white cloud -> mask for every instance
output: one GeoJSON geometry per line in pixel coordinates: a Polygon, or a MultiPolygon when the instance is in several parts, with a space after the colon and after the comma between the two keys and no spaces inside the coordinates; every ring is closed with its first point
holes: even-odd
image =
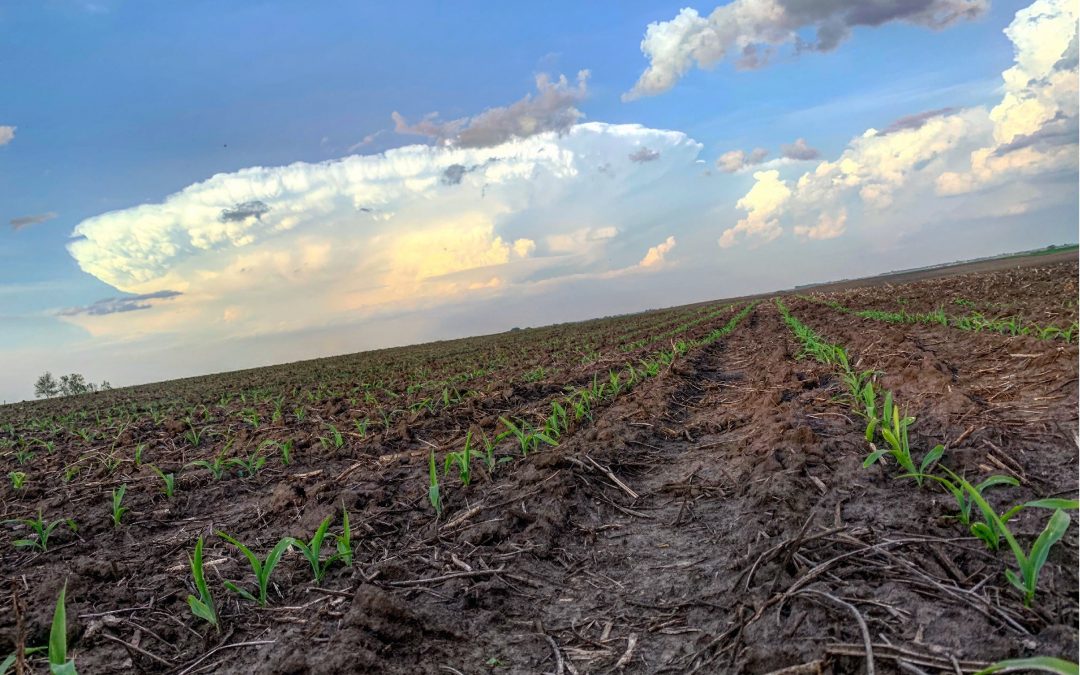
{"type": "Polygon", "coordinates": [[[1075,170],[1077,163],[1078,108],[1077,27],[1078,13],[1076,3],[1070,0],[1039,0],[1021,11],[1004,31],[1016,47],[1015,65],[1003,73],[1004,93],[1002,101],[989,112],[993,125],[992,142],[971,152],[969,170],[943,173],[937,181],[939,193],[954,195],[997,184],[1016,178],[1065,169],[1075,170]]]}
{"type": "Polygon", "coordinates": [[[794,234],[799,237],[815,240],[826,240],[838,237],[844,233],[847,219],[847,213],[845,209],[841,209],[835,216],[823,213],[814,226],[808,226],[798,225],[794,227],[794,234]]]}
{"type": "Polygon", "coordinates": [[[664,264],[666,255],[676,246],[676,240],[674,236],[668,236],[665,241],[655,246],[650,247],[643,259],[640,261],[639,266],[643,268],[651,268],[658,267],[664,264]]]}
{"type": "Polygon", "coordinates": [[[649,24],[640,48],[650,63],[632,90],[623,96],[624,101],[659,94],[669,90],[694,67],[709,68],[733,55],[742,68],[760,67],[768,62],[777,47],[793,43],[799,51],[830,51],[848,37],[852,28],[858,26],[879,26],[896,20],[937,29],[981,15],[989,5],[989,0],[942,0],[870,2],[863,0],[831,0],[827,2],[808,2],[804,0],[734,0],[716,8],[705,18],[694,9],[684,7],[674,19],[649,24]],[[817,38],[809,43],[799,36],[799,30],[815,29],[817,38]]]}
{"type": "Polygon", "coordinates": [[[6,145],[14,139],[16,128],[15,126],[6,126],[0,125],[0,146],[6,145]]]}
{"type": "Polygon", "coordinates": [[[740,149],[733,150],[723,153],[717,160],[716,165],[719,170],[726,173],[733,173],[749,167],[763,163],[770,152],[763,148],[756,148],[749,153],[746,153],[740,149]]]}
{"type": "Polygon", "coordinates": [[[741,234],[769,242],[781,234],[781,228],[777,217],[790,198],[792,193],[786,183],[779,178],[779,170],[754,172],[755,184],[746,195],[736,202],[736,207],[746,211],[747,215],[733,227],[724,230],[718,242],[723,249],[735,245],[737,236],[741,234]]]}
{"type": "MultiPolygon", "coordinates": [[[[767,241],[779,236],[784,221],[817,224],[796,226],[793,231],[799,237],[822,240],[846,233],[849,211],[860,227],[881,229],[879,240],[898,237],[902,232],[951,213],[1017,214],[1016,206],[1003,203],[1007,193],[1001,191],[977,204],[977,198],[958,204],[948,204],[940,197],[961,196],[983,188],[1027,181],[1027,190],[1047,205],[1063,199],[1075,199],[1075,190],[1042,190],[1036,178],[1052,172],[1077,171],[1078,78],[1076,56],[1077,8],[1070,0],[1039,0],[1020,12],[1005,31],[1016,47],[1015,65],[1003,73],[1005,84],[1002,101],[990,111],[980,106],[966,109],[942,108],[904,116],[879,131],[870,129],[852,140],[836,159],[822,161],[793,182],[788,196],[776,176],[762,180],[763,171],[755,172],[756,184],[737,206],[748,211],[747,217],[723,233],[721,246],[731,246],[740,232],[767,241]]],[[[804,142],[801,148],[787,147],[784,154],[811,154],[804,142]]],[[[1031,210],[1032,199],[1026,200],[1024,212],[1031,210]]]]}
{"type": "Polygon", "coordinates": [[[483,148],[421,145],[313,164],[249,168],[194,184],[161,201],[94,217],[77,224],[69,251],[83,270],[120,290],[144,294],[167,289],[182,293],[165,306],[118,317],[78,315],[64,318],[103,338],[130,340],[149,335],[198,333],[205,338],[265,334],[353,322],[369,316],[428,309],[473,293],[508,293],[527,284],[593,275],[599,280],[635,266],[656,222],[670,213],[672,197],[702,212],[710,203],[708,193],[694,188],[701,145],[682,134],[630,125],[589,123],[483,148]],[[658,154],[649,162],[627,162],[626,157],[644,146],[658,154]],[[618,162],[622,168],[614,175],[597,171],[597,165],[618,162]],[[457,182],[443,180],[448,168],[464,167],[457,182]]]}

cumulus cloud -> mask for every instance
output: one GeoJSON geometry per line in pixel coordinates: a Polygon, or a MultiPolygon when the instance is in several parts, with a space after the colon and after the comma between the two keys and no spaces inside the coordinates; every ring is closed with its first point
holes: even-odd
{"type": "Polygon", "coordinates": [[[643,163],[653,161],[660,157],[660,153],[647,147],[643,146],[627,156],[632,162],[643,163]]]}
{"type": "Polygon", "coordinates": [[[971,152],[969,165],[965,170],[946,172],[939,177],[937,185],[940,194],[957,195],[1016,179],[1059,170],[1075,170],[1077,165],[1078,76],[1077,55],[1077,4],[1068,0],[1038,0],[1029,7],[1020,10],[1004,32],[1015,45],[1015,64],[1003,73],[1004,93],[1002,101],[990,111],[989,117],[993,125],[991,142],[971,152]]]}
{"type": "Polygon", "coordinates": [[[781,153],[782,157],[798,161],[803,161],[812,160],[820,157],[821,153],[816,149],[809,146],[804,138],[799,137],[793,144],[785,144],[781,146],[781,153]]]}
{"type": "Polygon", "coordinates": [[[177,291],[164,290],[151,293],[140,294],[124,297],[115,297],[99,300],[89,305],[69,308],[58,312],[62,316],[76,316],[82,314],[98,316],[149,309],[154,305],[148,301],[174,298],[183,294],[177,291]]]}
{"type": "Polygon", "coordinates": [[[423,311],[447,302],[464,302],[475,293],[488,297],[562,279],[609,278],[618,270],[636,269],[657,221],[670,213],[672,199],[693,213],[704,213],[714,197],[694,186],[701,145],[681,133],[627,125],[586,123],[482,148],[447,145],[411,145],[377,154],[277,167],[254,167],[213,177],[187,187],[161,201],[94,216],[77,224],[68,250],[83,270],[124,292],[141,295],[167,288],[183,294],[171,300],[167,309],[128,313],[122,323],[111,315],[85,312],[64,316],[95,336],[126,341],[165,333],[183,335],[196,329],[207,337],[240,337],[350,323],[372,317],[423,311]],[[644,165],[624,159],[645,146],[659,155],[644,165]],[[619,164],[619,172],[606,175],[595,170],[600,163],[619,164]]]}
{"type": "Polygon", "coordinates": [[[638,265],[643,268],[653,268],[661,266],[665,261],[665,256],[676,246],[676,240],[674,236],[668,236],[665,241],[655,246],[650,247],[646,254],[638,265]]]}
{"type": "Polygon", "coordinates": [[[792,193],[786,182],[779,178],[779,170],[754,172],[755,184],[746,195],[736,202],[736,207],[747,212],[746,216],[738,221],[735,226],[727,229],[723,232],[718,242],[723,249],[734,245],[739,235],[753,237],[766,242],[777,238],[781,233],[779,221],[777,217],[790,198],[792,193]]]}
{"type": "Polygon", "coordinates": [[[767,158],[769,151],[763,148],[756,148],[748,154],[741,150],[732,150],[724,153],[717,160],[716,165],[719,170],[728,173],[733,173],[750,166],[761,164],[767,158]]]}
{"type": "MultiPolygon", "coordinates": [[[[870,129],[852,140],[837,158],[822,161],[791,183],[789,196],[773,208],[750,209],[746,219],[724,233],[720,243],[730,246],[740,232],[766,240],[777,237],[786,218],[798,223],[793,232],[800,237],[820,239],[844,235],[850,212],[855,222],[889,223],[883,236],[896,236],[922,213],[924,222],[940,219],[945,211],[992,216],[1018,213],[1017,199],[1022,199],[1025,212],[1035,203],[1048,206],[1050,198],[1075,200],[1075,191],[1049,189],[1043,175],[1077,171],[1078,70],[1076,61],[1077,7],[1068,0],[1039,0],[1019,12],[1004,32],[1015,44],[1015,64],[1003,73],[1005,83],[1001,102],[992,108],[943,108],[913,114],[893,121],[881,131],[870,129]],[[992,197],[947,204],[943,197],[955,198],[993,186],[999,188],[992,197]]],[[[781,194],[773,179],[759,180],[739,204],[741,208],[759,203],[752,195],[771,186],[774,193],[781,194]]]]}
{"type": "Polygon", "coordinates": [[[834,217],[825,213],[821,214],[816,224],[812,226],[796,225],[793,232],[798,237],[815,240],[823,240],[832,239],[840,236],[844,233],[847,219],[847,213],[845,209],[841,209],[834,217]]]}
{"type": "Polygon", "coordinates": [[[669,90],[694,67],[710,68],[731,56],[740,68],[757,68],[767,64],[775,50],[784,45],[794,45],[797,51],[831,51],[847,38],[853,28],[863,26],[872,27],[898,21],[935,29],[942,29],[958,21],[976,18],[986,11],[990,0],[878,0],[871,2],[864,0],[735,0],[714,10],[707,16],[701,16],[696,9],[683,8],[673,20],[650,23],[641,44],[641,50],[650,63],[632,89],[623,96],[624,101],[659,94],[669,90]],[[815,39],[807,40],[799,35],[809,30],[815,31],[815,39]]]}
{"type": "Polygon", "coordinates": [[[6,126],[0,125],[0,146],[6,145],[14,139],[16,128],[15,126],[6,126]]]}
{"type": "Polygon", "coordinates": [[[583,114],[575,106],[586,98],[589,70],[581,70],[577,76],[576,83],[570,83],[564,75],[553,81],[547,74],[536,75],[536,96],[528,95],[509,106],[491,108],[473,117],[442,121],[437,113],[430,113],[412,125],[399,112],[392,113],[396,134],[427,136],[439,144],[467,148],[491,147],[515,139],[521,139],[551,131],[564,133],[582,118],[583,114]]]}
{"type": "Polygon", "coordinates": [[[58,217],[58,213],[52,211],[44,213],[17,217],[10,220],[10,224],[13,230],[17,231],[24,228],[51,220],[58,217]]]}

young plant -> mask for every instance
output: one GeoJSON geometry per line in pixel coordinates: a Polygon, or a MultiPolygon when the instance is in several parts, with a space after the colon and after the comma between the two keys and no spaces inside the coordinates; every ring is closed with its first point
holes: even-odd
{"type": "Polygon", "coordinates": [[[50,632],[48,650],[48,655],[51,675],[76,675],[76,670],[74,660],[68,658],[67,652],[66,599],[66,581],[58,597],[50,632]]]}
{"type": "Polygon", "coordinates": [[[163,482],[163,491],[167,498],[170,499],[174,496],[175,486],[175,474],[171,473],[165,474],[158,466],[152,465],[148,465],[152,470],[163,482]]]}
{"type": "MultiPolygon", "coordinates": [[[[552,446],[558,446],[557,442],[543,432],[533,429],[527,422],[519,421],[520,426],[516,425],[508,419],[500,416],[499,420],[508,430],[497,437],[497,441],[507,437],[512,436],[518,440],[523,456],[527,456],[528,452],[537,448],[541,441],[552,446]]],[[[600,384],[602,390],[605,384],[600,384]]]]}
{"type": "Polygon", "coordinates": [[[446,456],[444,466],[444,477],[454,465],[458,465],[458,475],[463,485],[467,487],[471,481],[471,463],[472,459],[471,442],[471,428],[467,433],[463,450],[460,452],[449,452],[446,456]]]}
{"type": "Polygon", "coordinates": [[[287,548],[296,542],[292,537],[286,537],[280,540],[269,553],[265,561],[261,561],[252,551],[239,541],[222,531],[217,531],[216,534],[236,547],[248,560],[255,577],[258,593],[257,597],[245,589],[241,588],[231,581],[225,581],[224,584],[227,589],[251,601],[256,602],[261,606],[266,606],[267,600],[267,590],[271,574],[287,548]]]}
{"type": "Polygon", "coordinates": [[[926,470],[944,455],[944,446],[940,444],[931,449],[924,457],[917,470],[911,455],[907,428],[915,422],[915,417],[901,416],[899,408],[891,405],[891,396],[887,396],[882,425],[880,431],[889,448],[879,449],[871,443],[872,452],[863,463],[864,468],[874,464],[887,454],[891,455],[905,471],[905,475],[911,475],[921,488],[926,470]],[[891,409],[891,425],[885,426],[890,410],[891,409]]]}
{"type": "Polygon", "coordinates": [[[1010,569],[1006,569],[1006,577],[1010,583],[1024,594],[1025,605],[1030,606],[1036,592],[1038,576],[1047,559],[1050,549],[1065,535],[1071,520],[1064,510],[1056,509],[1044,529],[1033,544],[1030,552],[1026,553],[1007,526],[976,488],[963,478],[946,469],[952,479],[968,492],[969,496],[980,510],[986,522],[1005,539],[1016,560],[1019,570],[1019,574],[1010,569]]]}
{"type": "Polygon", "coordinates": [[[320,437],[320,442],[324,447],[331,447],[339,450],[344,444],[344,438],[342,433],[332,424],[326,424],[327,427],[330,432],[330,436],[320,437]]]}
{"type": "Polygon", "coordinates": [[[146,446],[145,444],[137,444],[134,455],[134,463],[137,468],[142,466],[142,456],[146,446]]]}
{"type": "Polygon", "coordinates": [[[343,531],[341,535],[336,535],[336,548],[338,552],[337,556],[347,566],[353,565],[353,553],[351,541],[351,531],[348,512],[342,502],[343,531]]]}
{"type": "Polygon", "coordinates": [[[27,473],[20,471],[13,471],[8,473],[8,476],[11,481],[12,487],[15,490],[19,490],[24,488],[26,481],[27,473]]]}
{"type": "Polygon", "coordinates": [[[213,480],[220,480],[229,466],[228,461],[225,456],[229,446],[228,444],[223,450],[214,456],[213,460],[196,460],[188,463],[186,466],[192,466],[204,468],[211,473],[213,480]]]}
{"type": "Polygon", "coordinates": [[[187,601],[194,615],[206,621],[217,629],[219,625],[216,610],[212,595],[206,583],[203,564],[203,539],[200,535],[196,544],[193,557],[189,557],[189,562],[192,572],[195,588],[199,594],[198,598],[191,594],[187,595],[187,601]]]}
{"type": "Polygon", "coordinates": [[[126,484],[123,484],[117,488],[115,488],[111,491],[112,503],[112,519],[115,527],[120,527],[123,515],[130,509],[121,505],[126,492],[126,484]]]}
{"type": "Polygon", "coordinates": [[[241,477],[251,478],[266,464],[266,457],[261,453],[261,449],[256,449],[248,457],[236,457],[228,459],[224,462],[226,466],[239,468],[239,472],[241,477]]]}
{"type": "Polygon", "coordinates": [[[325,561],[320,561],[323,542],[329,528],[331,517],[327,517],[321,522],[309,544],[299,540],[294,540],[294,544],[308,561],[311,566],[316,584],[321,583],[330,565],[338,559],[337,555],[332,556],[325,561]]]}
{"type": "Polygon", "coordinates": [[[43,519],[40,509],[36,518],[6,520],[4,524],[11,523],[24,525],[33,532],[34,537],[17,539],[12,544],[17,548],[27,548],[36,549],[42,552],[48,552],[48,541],[52,533],[63,521],[55,521],[51,523],[43,519]]]}
{"type": "Polygon", "coordinates": [[[429,452],[429,484],[428,495],[429,501],[436,512],[437,516],[441,515],[442,506],[438,476],[436,466],[434,451],[429,452]]]}

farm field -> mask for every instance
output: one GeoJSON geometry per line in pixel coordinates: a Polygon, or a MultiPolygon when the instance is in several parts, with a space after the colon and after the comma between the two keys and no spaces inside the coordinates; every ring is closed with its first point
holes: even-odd
{"type": "MultiPolygon", "coordinates": [[[[1075,659],[1078,648],[1078,445],[1077,263],[1074,254],[916,280],[703,304],[0,407],[0,575],[0,656],[47,644],[57,598],[65,588],[69,655],[84,673],[716,673],[976,672],[996,661],[1033,656],[1075,659]],[[195,583],[192,558],[201,558],[205,589],[195,583]],[[250,550],[262,572],[262,584],[239,543],[250,550]]],[[[44,651],[25,656],[31,672],[47,672],[44,651]]]]}

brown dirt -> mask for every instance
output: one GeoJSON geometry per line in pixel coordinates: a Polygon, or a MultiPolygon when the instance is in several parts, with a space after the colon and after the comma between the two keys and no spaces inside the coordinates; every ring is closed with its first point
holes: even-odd
{"type": "MultiPolygon", "coordinates": [[[[427,452],[460,449],[467,429],[492,435],[502,414],[539,420],[566,384],[586,384],[596,374],[662,347],[659,343],[626,354],[613,346],[664,332],[704,312],[697,308],[394,351],[362,361],[322,361],[156,389],[118,394],[118,402],[143,401],[138,422],[86,442],[69,432],[42,430],[31,422],[76,408],[72,401],[0,414],[14,425],[6,436],[56,441],[53,452],[38,445],[25,491],[0,488],[3,518],[23,517],[41,507],[46,518],[75,517],[79,531],[58,528],[47,553],[20,552],[0,541],[5,600],[20,598],[26,645],[45,644],[56,594],[67,579],[70,640],[80,672],[309,673],[769,672],[806,663],[805,673],[862,672],[865,662],[861,623],[869,631],[878,672],[899,672],[898,659],[931,673],[1030,653],[1076,658],[1078,617],[1077,526],[1051,551],[1034,608],[1026,608],[1003,576],[1008,553],[988,551],[952,519],[951,497],[930,486],[918,490],[889,467],[861,468],[867,445],[832,370],[796,356],[800,350],[772,303],[761,303],[728,337],[694,351],[604,408],[552,447],[521,458],[507,440],[497,453],[512,459],[466,488],[446,477],[441,518],[427,504],[427,452]],[[268,608],[258,608],[222,589],[221,580],[250,581],[244,558],[211,533],[225,529],[263,556],[282,535],[307,539],[327,515],[339,532],[343,506],[351,517],[356,565],[335,565],[318,587],[300,554],[288,552],[273,577],[268,608]],[[159,478],[130,461],[133,446],[146,443],[144,460],[171,469],[218,452],[228,435],[246,453],[264,439],[295,439],[295,461],[285,466],[275,457],[253,477],[212,480],[202,471],[184,470],[172,501],[161,495],[159,478]],[[401,414],[366,438],[347,434],[343,448],[323,447],[328,422],[352,432],[352,420],[407,407],[441,391],[443,384],[404,394],[410,382],[437,381],[507,356],[504,366],[459,385],[475,392],[457,403],[401,414]],[[208,575],[224,624],[218,633],[192,618],[184,599],[191,589],[187,559],[197,535],[207,536],[208,575]],[[269,421],[274,405],[218,398],[254,387],[279,392],[308,413],[254,428],[240,418],[251,407],[269,421]],[[186,409],[199,402],[219,433],[198,449],[184,442],[186,409]],[[127,483],[129,512],[118,529],[110,522],[109,489],[127,483]],[[336,382],[371,382],[375,404],[336,382]],[[86,468],[70,483],[61,479],[64,467],[87,455],[86,468]],[[104,463],[112,451],[125,461],[112,471],[104,463]],[[545,376],[525,378],[540,364],[545,376]]],[[[969,476],[1015,473],[1023,484],[992,493],[997,506],[1037,497],[1075,496],[1077,488],[1077,346],[931,326],[891,326],[789,297],[791,312],[823,336],[845,345],[918,418],[912,440],[919,449],[945,442],[947,465],[969,476]]],[[[1002,286],[955,281],[979,302],[1013,301],[1002,286]]],[[[20,640],[16,612],[0,613],[0,656],[20,640]]],[[[1021,514],[1016,529],[1029,544],[1046,512],[1021,514]]],[[[729,320],[733,309],[689,330],[698,338],[729,320]]],[[[1064,281],[1044,291],[1064,303],[1064,281]]]]}

